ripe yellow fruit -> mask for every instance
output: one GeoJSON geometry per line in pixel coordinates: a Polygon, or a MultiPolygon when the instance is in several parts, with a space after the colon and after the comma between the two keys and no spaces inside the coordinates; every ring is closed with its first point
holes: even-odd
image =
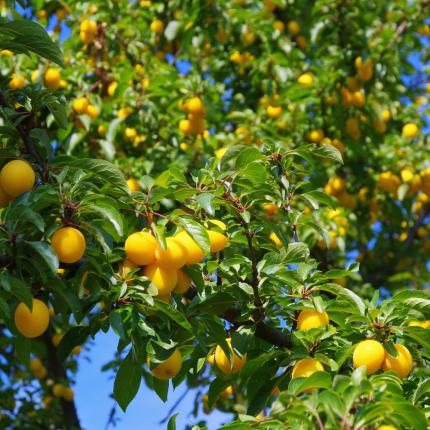
{"type": "Polygon", "coordinates": [[[158,34],[162,33],[164,29],[164,24],[161,20],[157,19],[155,20],[153,20],[150,25],[150,30],[155,33],[158,34]]]}
{"type": "Polygon", "coordinates": [[[137,232],[130,235],[127,239],[125,243],[125,251],[128,259],[132,261],[135,264],[140,266],[145,265],[152,263],[155,259],[155,252],[157,245],[156,239],[150,233],[146,232],[137,232]]]}
{"type": "Polygon", "coordinates": [[[416,124],[412,123],[408,123],[404,125],[402,129],[402,133],[403,137],[410,139],[411,139],[417,136],[419,132],[419,130],[416,124]]]}
{"type": "Polygon", "coordinates": [[[70,402],[73,401],[74,397],[74,393],[73,389],[69,387],[65,387],[63,390],[62,395],[63,399],[70,402]]]}
{"type": "Polygon", "coordinates": [[[42,401],[45,407],[45,408],[49,408],[53,400],[53,397],[51,396],[46,396],[44,397],[43,397],[42,401]]]}
{"type": "Polygon", "coordinates": [[[233,387],[231,385],[227,387],[226,387],[222,393],[221,394],[222,397],[231,397],[234,393],[233,387]]]}
{"type": "Polygon", "coordinates": [[[223,231],[226,231],[227,227],[225,223],[219,220],[215,219],[211,219],[205,224],[206,228],[209,224],[212,224],[216,226],[223,231]]]}
{"type": "Polygon", "coordinates": [[[154,298],[167,304],[171,304],[172,300],[172,298],[170,294],[166,295],[158,295],[154,297],[154,298]]]}
{"type": "Polygon", "coordinates": [[[24,78],[22,74],[16,74],[14,73],[9,83],[9,88],[14,89],[20,89],[24,87],[25,83],[25,82],[24,78]]]}
{"type": "Polygon", "coordinates": [[[196,135],[199,134],[203,134],[203,133],[205,129],[205,124],[204,119],[202,116],[194,114],[189,114],[188,116],[191,128],[191,133],[196,135]]]}
{"type": "Polygon", "coordinates": [[[328,314],[324,311],[321,313],[315,310],[309,309],[305,309],[300,312],[298,317],[297,324],[297,330],[307,330],[327,325],[329,324],[329,319],[328,314]]]}
{"type": "Polygon", "coordinates": [[[77,229],[73,227],[64,227],[57,230],[51,238],[51,244],[58,257],[61,262],[70,264],[79,261],[85,253],[86,245],[86,241],[84,235],[77,229]]]}
{"type": "Polygon", "coordinates": [[[92,119],[97,119],[99,115],[99,111],[97,107],[93,105],[89,104],[86,109],[85,111],[86,115],[90,117],[92,119]]]}
{"type": "Polygon", "coordinates": [[[63,397],[63,395],[65,391],[66,387],[62,384],[56,383],[58,384],[54,384],[52,388],[52,392],[55,397],[63,397]]]}
{"type": "Polygon", "coordinates": [[[279,208],[277,205],[273,204],[264,204],[263,207],[263,209],[267,216],[271,217],[277,214],[279,210],[279,208]]]}
{"type": "Polygon", "coordinates": [[[106,134],[106,129],[104,125],[100,124],[99,123],[97,130],[98,133],[100,137],[104,137],[106,134]]]}
{"type": "Polygon", "coordinates": [[[0,208],[3,208],[7,206],[13,199],[13,197],[9,196],[3,189],[0,183],[0,208]]]}
{"type": "Polygon", "coordinates": [[[231,366],[228,356],[224,352],[222,348],[218,345],[215,350],[215,362],[217,366],[223,373],[228,374],[234,374],[240,372],[240,371],[246,363],[247,359],[247,354],[245,353],[242,357],[237,354],[234,350],[232,346],[232,342],[231,338],[227,338],[226,340],[233,354],[233,366],[231,366]]]}
{"type": "Polygon", "coordinates": [[[34,83],[38,80],[40,72],[36,69],[37,70],[32,71],[31,76],[31,82],[34,83]]]}
{"type": "Polygon", "coordinates": [[[64,336],[64,333],[54,333],[51,338],[51,341],[54,346],[57,347],[61,341],[64,336]]]}
{"type": "Polygon", "coordinates": [[[166,296],[173,291],[177,283],[178,277],[176,269],[172,268],[168,268],[160,267],[157,263],[153,263],[143,268],[143,275],[147,277],[151,282],[151,283],[157,287],[158,294],[162,296],[166,296]]]}
{"type": "Polygon", "coordinates": [[[75,346],[72,350],[71,353],[76,356],[77,356],[81,353],[82,349],[82,347],[78,345],[79,346],[75,346]]]}
{"type": "Polygon", "coordinates": [[[273,106],[269,105],[268,107],[267,105],[266,112],[267,114],[270,118],[277,119],[282,115],[282,107],[280,106],[273,106]]]}
{"type": "Polygon", "coordinates": [[[127,117],[132,113],[132,109],[129,107],[122,107],[124,108],[120,108],[117,113],[118,118],[119,118],[123,119],[127,117]]]}
{"type": "Polygon", "coordinates": [[[186,273],[181,270],[178,270],[177,275],[177,283],[173,292],[178,294],[182,294],[186,293],[190,286],[191,286],[192,280],[186,273]]]}
{"type": "Polygon", "coordinates": [[[357,72],[359,78],[363,81],[367,81],[371,79],[373,75],[373,64],[372,60],[368,59],[363,63],[362,58],[358,56],[355,60],[355,65],[357,72]]]}
{"type": "Polygon", "coordinates": [[[298,36],[296,36],[295,41],[298,47],[303,50],[307,48],[308,44],[307,40],[304,36],[300,35],[298,36]]]}
{"type": "Polygon", "coordinates": [[[390,425],[383,425],[379,426],[376,430],[398,430],[398,429],[390,425]]]}
{"type": "Polygon", "coordinates": [[[33,372],[35,377],[39,379],[43,379],[47,376],[47,372],[46,368],[42,366],[43,367],[34,370],[33,372]]]}
{"type": "Polygon", "coordinates": [[[313,76],[311,73],[307,72],[308,73],[304,73],[298,77],[298,82],[302,87],[307,88],[311,87],[313,84],[313,76]]]}
{"type": "Polygon", "coordinates": [[[96,34],[97,30],[97,25],[96,21],[88,20],[83,20],[80,26],[80,31],[88,34],[93,36],[96,34]]]}
{"type": "Polygon", "coordinates": [[[238,51],[236,51],[232,53],[230,57],[230,61],[235,64],[241,64],[243,60],[242,57],[241,53],[238,51]]]}
{"type": "Polygon", "coordinates": [[[296,20],[292,20],[287,23],[287,29],[289,33],[293,36],[296,36],[300,31],[300,25],[296,20]]]}
{"type": "Polygon", "coordinates": [[[207,230],[208,236],[209,236],[211,252],[213,253],[222,251],[229,243],[229,238],[226,236],[216,231],[211,230],[207,230]]]}
{"type": "Polygon", "coordinates": [[[411,182],[414,177],[414,170],[410,167],[406,167],[400,171],[400,175],[403,182],[406,183],[411,182]]]}
{"type": "Polygon", "coordinates": [[[0,56],[6,57],[10,57],[13,56],[13,52],[9,50],[0,50],[0,56]]]}
{"type": "Polygon", "coordinates": [[[320,371],[324,371],[323,365],[317,360],[313,358],[305,358],[298,361],[294,366],[292,372],[292,379],[300,377],[309,377],[314,373],[320,371]]]}
{"type": "Polygon", "coordinates": [[[116,81],[114,81],[110,83],[108,87],[107,92],[110,97],[113,97],[115,93],[118,86],[118,82],[116,81]]]}
{"type": "Polygon", "coordinates": [[[89,104],[89,102],[87,98],[85,97],[79,97],[74,100],[72,104],[73,109],[76,113],[81,114],[85,113],[89,104]]]}
{"type": "Polygon", "coordinates": [[[0,185],[6,194],[13,197],[17,197],[23,193],[32,189],[35,182],[35,174],[33,169],[29,163],[23,160],[13,160],[4,165],[0,172],[0,185]]]}
{"type": "Polygon", "coordinates": [[[317,143],[321,142],[324,138],[324,131],[321,129],[317,129],[310,131],[308,134],[308,139],[312,142],[317,143]]]}
{"type": "Polygon", "coordinates": [[[33,371],[33,372],[39,369],[43,368],[43,365],[40,359],[34,359],[30,361],[30,365],[29,366],[31,371],[33,371]]]}
{"type": "Polygon", "coordinates": [[[131,261],[130,260],[126,260],[119,264],[119,275],[122,279],[126,279],[129,273],[133,270],[140,266],[138,266],[131,261]]]}
{"type": "Polygon", "coordinates": [[[285,30],[285,25],[282,21],[278,20],[275,20],[273,24],[273,28],[281,33],[283,33],[285,30]]]}
{"type": "Polygon", "coordinates": [[[380,187],[387,192],[395,194],[397,190],[401,184],[400,178],[396,175],[389,171],[387,172],[383,172],[379,174],[378,181],[380,187]]]}
{"type": "Polygon", "coordinates": [[[188,255],[186,260],[186,264],[195,264],[200,262],[204,260],[205,255],[203,251],[194,240],[186,231],[182,230],[174,235],[174,238],[180,242],[188,251],[188,255]]]}
{"type": "Polygon", "coordinates": [[[391,120],[391,112],[388,110],[386,109],[381,112],[382,121],[387,122],[391,120]]]}
{"type": "Polygon", "coordinates": [[[360,123],[359,119],[356,117],[351,117],[347,119],[346,124],[346,131],[349,136],[353,139],[355,140],[359,140],[361,136],[360,123]]]}
{"type": "Polygon", "coordinates": [[[271,232],[269,236],[269,237],[274,243],[277,248],[281,248],[283,246],[282,242],[276,234],[275,232],[271,232]]]}
{"type": "Polygon", "coordinates": [[[408,349],[404,345],[400,344],[395,344],[394,346],[398,353],[398,358],[393,357],[386,352],[385,354],[385,358],[382,364],[382,368],[386,371],[390,370],[396,372],[400,378],[406,378],[412,370],[413,362],[412,357],[408,349]]]}
{"type": "Polygon", "coordinates": [[[366,100],[364,92],[360,91],[356,91],[352,93],[352,104],[355,106],[360,107],[364,106],[366,100]]]}
{"type": "Polygon", "coordinates": [[[187,101],[187,109],[189,113],[197,115],[204,115],[205,113],[205,109],[204,105],[202,101],[199,97],[194,97],[187,101]]]}
{"type": "Polygon", "coordinates": [[[124,132],[124,138],[131,141],[135,139],[137,135],[137,133],[136,129],[131,127],[127,127],[124,132]]]}
{"type": "Polygon", "coordinates": [[[133,192],[139,191],[140,190],[140,186],[137,180],[133,178],[129,178],[126,182],[129,189],[133,192]]]}
{"type": "MultiPolygon", "coordinates": [[[[182,366],[182,357],[179,350],[175,348],[175,350],[170,357],[163,361],[151,370],[151,373],[158,379],[163,380],[167,380],[172,378],[176,376],[179,372],[182,366]]],[[[150,361],[148,357],[148,365],[149,367],[150,361]]]]}
{"type": "Polygon", "coordinates": [[[24,336],[28,338],[34,338],[40,336],[45,332],[49,324],[49,309],[43,301],[33,298],[31,311],[24,303],[20,303],[17,307],[15,311],[14,319],[17,330],[24,336]]]}
{"type": "Polygon", "coordinates": [[[179,123],[179,127],[180,131],[186,135],[191,134],[193,129],[191,122],[187,119],[181,119],[179,123]]]}
{"type": "Polygon", "coordinates": [[[408,326],[417,327],[428,328],[427,325],[426,321],[410,321],[408,324],[408,326]]]}
{"type": "Polygon", "coordinates": [[[215,156],[217,160],[221,160],[228,150],[228,148],[226,147],[221,147],[215,151],[215,156]]]}
{"type": "Polygon", "coordinates": [[[365,340],[358,343],[354,351],[353,356],[353,363],[355,368],[366,366],[367,374],[372,374],[379,370],[381,367],[385,357],[385,351],[381,343],[377,341],[373,340],[365,340]]]}
{"type": "Polygon", "coordinates": [[[188,252],[184,245],[180,242],[174,238],[168,237],[170,238],[166,238],[166,249],[163,249],[158,243],[155,253],[156,264],[164,268],[173,268],[178,269],[182,267],[186,262],[188,257],[188,252]]]}
{"type": "Polygon", "coordinates": [[[54,68],[48,68],[45,73],[44,78],[44,82],[46,87],[56,90],[60,89],[61,83],[61,77],[60,72],[58,69],[54,68]]]}

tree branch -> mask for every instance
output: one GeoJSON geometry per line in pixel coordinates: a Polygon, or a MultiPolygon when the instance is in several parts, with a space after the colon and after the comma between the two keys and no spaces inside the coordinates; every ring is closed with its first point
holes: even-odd
{"type": "Polygon", "coordinates": [[[159,423],[159,424],[163,424],[168,421],[171,416],[176,409],[184,399],[187,395],[189,391],[189,388],[187,388],[181,395],[171,408],[169,410],[166,415],[159,423]]]}
{"type": "MultiPolygon", "coordinates": [[[[45,344],[47,352],[47,367],[49,375],[55,380],[68,380],[66,370],[60,361],[57,355],[57,351],[51,340],[50,336],[47,331],[42,338],[45,344]]],[[[74,401],[67,401],[61,398],[61,405],[63,413],[65,426],[64,429],[69,430],[80,430],[81,428],[74,401]]]]}
{"type": "MultiPolygon", "coordinates": [[[[34,126],[28,121],[23,121],[15,127],[24,144],[27,153],[31,155],[35,161],[39,166],[39,170],[41,175],[41,179],[44,181],[46,180],[45,176],[45,172],[44,168],[46,163],[37,151],[32,140],[30,139],[29,135],[31,130],[34,126]]],[[[13,109],[6,97],[3,91],[0,90],[0,105],[7,108],[13,109]]]]}
{"type": "MultiPolygon", "coordinates": [[[[252,320],[248,320],[250,321],[240,324],[244,325],[246,324],[255,325],[256,328],[255,335],[259,338],[275,346],[283,348],[292,348],[291,334],[287,331],[281,330],[268,324],[262,320],[258,321],[252,320]]],[[[233,324],[235,323],[235,319],[240,313],[240,308],[229,307],[220,317],[233,324]]],[[[192,286],[188,290],[184,295],[187,299],[191,300],[199,294],[196,288],[192,286]]]]}

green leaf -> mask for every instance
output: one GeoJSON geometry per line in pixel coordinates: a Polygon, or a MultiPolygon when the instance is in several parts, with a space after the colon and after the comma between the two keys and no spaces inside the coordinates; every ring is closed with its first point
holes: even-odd
{"type": "Polygon", "coordinates": [[[156,308],[189,332],[192,333],[194,332],[190,323],[186,318],[183,313],[180,312],[170,305],[161,301],[157,300],[154,303],[154,307],[156,308]]]}
{"type": "Polygon", "coordinates": [[[257,184],[262,183],[266,181],[267,175],[266,170],[263,165],[257,162],[252,162],[247,165],[243,168],[239,170],[239,175],[257,184]]]}
{"type": "Polygon", "coordinates": [[[130,191],[125,180],[123,173],[110,162],[102,159],[78,158],[67,156],[59,157],[51,164],[54,167],[68,167],[72,169],[79,169],[93,174],[93,175],[119,189],[125,194],[129,195],[130,191]]]}
{"type": "Polygon", "coordinates": [[[214,215],[215,212],[212,206],[212,200],[213,200],[215,196],[213,194],[209,193],[203,193],[196,196],[196,201],[202,209],[203,209],[210,215],[214,215]]]}
{"type": "Polygon", "coordinates": [[[169,381],[167,380],[161,380],[154,377],[153,378],[153,387],[155,391],[159,397],[164,403],[166,402],[168,397],[169,381]]]}
{"type": "Polygon", "coordinates": [[[220,377],[216,377],[211,383],[209,387],[208,396],[208,407],[211,408],[215,403],[219,397],[222,392],[230,385],[230,381],[220,377]]]}
{"type": "Polygon", "coordinates": [[[42,258],[46,263],[50,269],[53,273],[57,273],[59,266],[59,261],[57,255],[51,246],[44,242],[26,242],[28,246],[34,249],[42,258]]]}
{"type": "Polygon", "coordinates": [[[32,309],[32,305],[33,299],[31,288],[23,281],[10,275],[6,278],[10,285],[10,291],[19,301],[24,303],[29,309],[32,309]]]}
{"type": "Polygon", "coordinates": [[[87,326],[74,326],[68,330],[61,340],[58,346],[57,353],[61,361],[64,361],[70,354],[74,347],[82,345],[86,340],[90,334],[90,328],[87,326]]]}
{"type": "Polygon", "coordinates": [[[192,219],[188,218],[178,218],[177,221],[180,226],[184,228],[195,241],[202,250],[206,255],[210,255],[210,244],[209,237],[205,228],[200,224],[192,219]]]}
{"type": "Polygon", "coordinates": [[[142,377],[141,364],[135,361],[133,357],[133,350],[130,350],[128,354],[121,364],[115,378],[113,394],[115,399],[123,411],[126,412],[127,407],[136,395],[139,389],[142,377]]]}
{"type": "Polygon", "coordinates": [[[189,309],[198,309],[199,313],[204,312],[219,314],[223,312],[228,308],[236,303],[237,299],[233,296],[227,293],[221,291],[210,295],[206,296],[203,301],[191,305],[189,309]]]}
{"type": "Polygon", "coordinates": [[[245,148],[245,149],[241,151],[238,155],[236,159],[236,168],[240,169],[241,168],[245,167],[250,163],[254,161],[258,160],[262,158],[262,154],[258,149],[254,148],[245,148]]]}
{"type": "Polygon", "coordinates": [[[174,40],[183,26],[184,25],[180,22],[174,20],[169,22],[164,32],[164,34],[167,40],[170,41],[174,40]]]}
{"type": "Polygon", "coordinates": [[[123,218],[119,212],[119,211],[110,205],[100,202],[94,205],[85,205],[85,209],[89,211],[93,212],[99,215],[110,223],[114,229],[117,234],[119,239],[123,234],[123,218]]]}
{"type": "Polygon", "coordinates": [[[390,411],[395,412],[403,418],[403,421],[409,424],[409,426],[415,430],[427,430],[427,422],[425,417],[422,411],[418,408],[412,405],[406,401],[399,401],[389,398],[382,403],[387,407],[387,412],[390,411]]]}
{"type": "Polygon", "coordinates": [[[326,158],[331,159],[339,163],[343,164],[343,161],[342,156],[338,149],[331,145],[323,144],[315,150],[314,149],[314,154],[318,156],[326,158]]]}
{"type": "Polygon", "coordinates": [[[15,354],[19,361],[28,366],[30,361],[31,343],[31,339],[25,337],[20,335],[19,335],[14,338],[15,349],[15,354]]]}
{"type": "Polygon", "coordinates": [[[55,120],[59,127],[66,129],[68,125],[68,118],[66,108],[67,104],[64,98],[60,99],[53,96],[46,99],[44,103],[53,116],[55,120]]]}
{"type": "Polygon", "coordinates": [[[167,427],[167,430],[176,430],[176,420],[179,413],[176,413],[169,419],[167,427]]]}
{"type": "Polygon", "coordinates": [[[326,291],[336,295],[341,298],[353,305],[358,311],[360,315],[365,315],[366,306],[362,299],[356,294],[352,291],[337,284],[328,283],[323,285],[316,286],[315,289],[322,291],[326,291]]]}
{"type": "Polygon", "coordinates": [[[297,196],[302,198],[308,201],[314,208],[314,209],[318,209],[320,203],[325,205],[333,209],[336,205],[336,203],[334,199],[323,192],[318,190],[314,190],[302,194],[297,196]]]}
{"type": "Polygon", "coordinates": [[[22,225],[31,224],[35,226],[40,232],[44,232],[45,227],[45,223],[43,218],[39,213],[35,212],[27,206],[21,204],[14,206],[13,205],[8,208],[6,214],[6,224],[17,224],[22,225]]]}
{"type": "Polygon", "coordinates": [[[331,378],[329,373],[325,372],[314,372],[311,376],[307,377],[303,377],[292,379],[289,384],[288,389],[288,393],[295,396],[303,392],[303,391],[315,388],[324,388],[328,389],[331,385],[331,378]]]}
{"type": "Polygon", "coordinates": [[[430,379],[427,379],[419,384],[413,394],[412,399],[412,403],[416,403],[420,398],[426,395],[428,396],[430,392],[430,379]]]}
{"type": "Polygon", "coordinates": [[[287,248],[285,259],[285,264],[291,264],[298,263],[302,262],[308,258],[310,253],[308,246],[304,243],[300,242],[295,242],[289,244],[287,248]]]}
{"type": "Polygon", "coordinates": [[[0,49],[8,49],[14,52],[27,54],[32,52],[38,55],[56,63],[63,67],[63,57],[59,46],[52,41],[43,27],[36,22],[29,20],[16,20],[12,21],[2,20],[0,23],[0,49]]]}

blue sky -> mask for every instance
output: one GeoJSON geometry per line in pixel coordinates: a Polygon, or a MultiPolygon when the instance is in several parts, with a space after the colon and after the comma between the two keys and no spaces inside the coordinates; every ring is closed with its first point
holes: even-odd
{"type": "MultiPolygon", "coordinates": [[[[86,430],[104,430],[109,414],[114,402],[110,397],[113,387],[113,372],[102,372],[101,367],[115,354],[117,343],[117,336],[111,332],[106,334],[102,332],[97,335],[94,343],[88,351],[83,351],[79,359],[79,368],[75,388],[75,400],[82,426],[86,430]]],[[[129,406],[125,414],[117,407],[117,417],[121,417],[116,427],[110,427],[109,430],[115,429],[120,430],[147,430],[164,429],[168,426],[159,424],[170,408],[186,389],[187,385],[183,384],[169,394],[168,400],[165,404],[149,389],[142,383],[138,394],[129,406]]],[[[193,408],[195,392],[190,392],[180,405],[176,412],[180,413],[177,419],[177,429],[182,430],[187,425],[196,423],[201,419],[207,419],[209,430],[217,430],[222,423],[228,421],[228,416],[215,410],[209,415],[204,415],[200,407],[199,418],[190,415],[193,408]]]]}

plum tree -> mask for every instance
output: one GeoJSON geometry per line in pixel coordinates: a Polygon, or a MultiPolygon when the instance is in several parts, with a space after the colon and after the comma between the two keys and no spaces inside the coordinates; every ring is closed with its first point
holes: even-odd
{"type": "MultiPolygon", "coordinates": [[[[171,386],[187,385],[196,400],[188,428],[205,428],[200,411],[210,413],[214,408],[234,415],[224,429],[427,429],[429,425],[430,314],[428,252],[430,248],[430,172],[426,131],[429,87],[426,65],[429,55],[428,1],[303,0],[141,1],[21,0],[0,0],[0,143],[0,289],[1,427],[15,429],[52,428],[81,429],[73,391],[79,356],[91,348],[90,338],[111,329],[118,337],[118,349],[104,367],[114,373],[113,397],[124,412],[143,383],[165,402],[171,386]]],[[[175,428],[175,416],[167,415],[169,430],[175,428]]]]}

